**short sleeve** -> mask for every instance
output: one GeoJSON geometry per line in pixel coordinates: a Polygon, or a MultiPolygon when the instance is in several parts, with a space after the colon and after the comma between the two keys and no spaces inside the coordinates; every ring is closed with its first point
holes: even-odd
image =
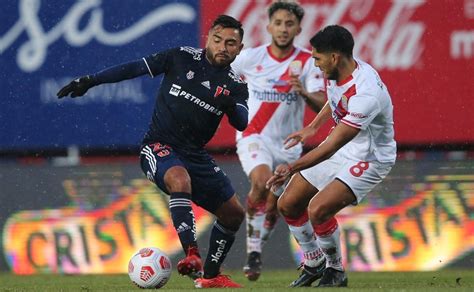
{"type": "Polygon", "coordinates": [[[366,95],[353,95],[348,102],[348,111],[341,121],[342,122],[350,126],[363,130],[367,129],[367,128],[372,121],[381,111],[380,106],[377,100],[374,96],[366,95]]]}
{"type": "Polygon", "coordinates": [[[159,75],[168,71],[172,67],[173,61],[173,56],[175,53],[176,49],[170,49],[153,54],[143,58],[148,69],[149,73],[152,77],[159,75]]]}
{"type": "Polygon", "coordinates": [[[305,64],[304,68],[303,69],[304,78],[303,83],[307,92],[316,92],[323,91],[325,90],[323,73],[313,64],[312,59],[309,59],[305,64]]]}

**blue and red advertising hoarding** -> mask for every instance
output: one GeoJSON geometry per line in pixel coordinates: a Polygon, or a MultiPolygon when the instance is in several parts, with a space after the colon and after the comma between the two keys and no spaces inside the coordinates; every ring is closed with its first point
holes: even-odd
{"type": "MultiPolygon", "coordinates": [[[[60,87],[75,77],[101,70],[109,66],[136,59],[160,50],[181,45],[203,46],[208,27],[216,15],[223,13],[233,15],[243,22],[246,33],[244,41],[247,48],[267,42],[269,37],[265,30],[267,19],[265,8],[270,1],[207,0],[195,1],[115,1],[109,0],[63,1],[19,0],[2,3],[0,22],[0,86],[2,93],[0,112],[0,149],[8,150],[13,149],[63,148],[72,145],[88,148],[124,148],[137,147],[148,124],[160,78],[145,77],[119,83],[99,86],[89,91],[86,97],[58,101],[54,95],[60,87]]],[[[414,145],[474,143],[473,119],[470,110],[474,105],[473,93],[470,88],[474,80],[474,0],[448,1],[406,0],[380,1],[326,1],[301,1],[306,13],[302,23],[303,31],[297,38],[297,43],[307,47],[309,38],[323,25],[335,23],[342,24],[353,32],[356,42],[355,55],[374,65],[388,86],[395,106],[395,129],[398,143],[414,145]]],[[[234,147],[234,132],[225,121],[210,147],[234,147]]],[[[325,134],[323,130],[312,142],[321,141],[325,134]]],[[[308,114],[306,120],[310,120],[314,115],[308,114]]]]}

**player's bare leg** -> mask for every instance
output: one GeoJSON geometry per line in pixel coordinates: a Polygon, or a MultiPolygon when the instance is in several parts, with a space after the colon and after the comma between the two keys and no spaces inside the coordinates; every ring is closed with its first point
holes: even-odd
{"type": "MultiPolygon", "coordinates": [[[[356,199],[351,189],[347,185],[336,179],[319,192],[310,202],[308,208],[309,218],[314,225],[320,226],[331,222],[331,218],[334,218],[335,214],[345,207],[353,203],[356,199]]],[[[334,228],[330,228],[323,234],[318,234],[318,243],[323,250],[327,259],[327,267],[318,286],[323,287],[340,287],[347,286],[348,280],[342,265],[341,249],[339,235],[339,229],[336,222],[334,228]]]]}
{"type": "Polygon", "coordinates": [[[277,219],[276,200],[271,192],[266,189],[266,181],[272,176],[272,171],[268,165],[262,164],[254,168],[249,175],[251,186],[247,199],[246,219],[247,233],[247,262],[243,269],[246,276],[249,280],[254,281],[258,279],[261,273],[262,264],[261,260],[262,246],[270,236],[274,228],[277,219]]]}
{"type": "Polygon", "coordinates": [[[299,244],[303,251],[304,257],[304,261],[302,265],[302,271],[299,277],[289,285],[291,287],[296,287],[309,286],[323,275],[326,265],[326,260],[319,246],[311,223],[308,216],[307,207],[311,199],[319,191],[308,182],[298,173],[292,177],[285,190],[278,201],[278,209],[287,223],[292,234],[299,244]]]}

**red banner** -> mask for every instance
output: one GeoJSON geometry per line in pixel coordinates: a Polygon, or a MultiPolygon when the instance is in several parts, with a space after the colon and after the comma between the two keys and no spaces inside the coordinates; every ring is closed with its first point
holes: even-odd
{"type": "MultiPolygon", "coordinates": [[[[321,28],[329,24],[339,24],[345,26],[353,33],[356,44],[353,55],[371,64],[377,69],[390,91],[394,107],[396,141],[402,145],[419,145],[461,143],[474,144],[474,118],[470,112],[474,105],[474,97],[470,88],[474,83],[474,0],[404,0],[378,1],[313,0],[300,2],[305,10],[305,16],[302,22],[303,32],[296,38],[296,43],[309,48],[309,39],[321,28]]],[[[209,0],[201,0],[201,24],[203,40],[212,21],[218,14],[230,14],[243,22],[245,31],[244,43],[246,47],[253,47],[270,41],[270,37],[266,31],[268,20],[266,8],[271,1],[209,0]]],[[[216,136],[210,143],[209,147],[234,146],[235,131],[225,122],[216,136]]],[[[318,144],[325,136],[328,131],[324,130],[310,142],[318,144]]],[[[313,118],[315,114],[307,113],[306,124],[313,118]]]]}

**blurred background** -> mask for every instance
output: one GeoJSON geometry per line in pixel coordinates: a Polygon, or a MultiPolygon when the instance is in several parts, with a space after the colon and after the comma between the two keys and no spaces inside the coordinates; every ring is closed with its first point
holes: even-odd
{"type": "MultiPolygon", "coordinates": [[[[218,14],[229,14],[242,21],[245,31],[244,45],[249,48],[268,42],[266,8],[270,1],[220,0],[180,1],[154,0],[10,0],[2,2],[0,13],[0,217],[0,270],[22,274],[45,273],[125,273],[128,260],[135,251],[146,246],[157,246],[175,260],[183,255],[167,209],[167,197],[146,180],[138,165],[138,148],[149,123],[160,78],[144,77],[94,88],[81,98],[57,100],[56,92],[73,78],[99,71],[110,66],[141,58],[161,50],[178,46],[203,46],[211,22],[218,14]]],[[[352,271],[393,271],[434,270],[453,267],[474,268],[474,118],[471,112],[474,106],[474,0],[394,0],[380,1],[313,0],[300,1],[306,12],[296,44],[309,48],[309,38],[327,24],[338,24],[348,27],[355,37],[355,56],[367,61],[377,69],[390,91],[394,106],[396,140],[399,148],[397,164],[387,178],[359,206],[347,208],[338,217],[341,226],[345,265],[352,271]]],[[[232,181],[243,203],[250,187],[235,154],[235,132],[225,120],[208,147],[232,181]]],[[[301,256],[281,219],[263,257],[265,267],[277,269],[297,266],[301,256]]],[[[227,267],[241,269],[245,259],[245,226],[241,227],[235,245],[226,262],[227,267]]],[[[199,239],[204,252],[213,219],[207,212],[195,207],[199,239]]],[[[327,134],[328,126],[306,145],[306,151],[317,145],[327,134]]],[[[315,116],[308,111],[305,119],[308,123],[315,116]]]]}

